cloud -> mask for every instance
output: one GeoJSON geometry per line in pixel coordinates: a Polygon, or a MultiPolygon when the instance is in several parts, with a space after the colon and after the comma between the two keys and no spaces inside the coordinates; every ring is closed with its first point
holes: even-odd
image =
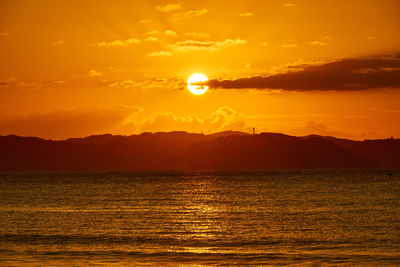
{"type": "Polygon", "coordinates": [[[62,40],[57,41],[51,42],[51,45],[54,46],[58,46],[64,44],[64,41],[62,40]]]}
{"type": "Polygon", "coordinates": [[[296,4],[291,3],[287,3],[283,5],[286,7],[291,8],[292,8],[296,7],[296,4]]]}
{"type": "Polygon", "coordinates": [[[115,87],[130,88],[139,87],[138,83],[132,80],[121,80],[123,81],[114,82],[108,85],[111,87],[115,87]]]}
{"type": "Polygon", "coordinates": [[[95,134],[113,133],[118,134],[124,133],[129,134],[135,131],[130,118],[142,110],[137,107],[113,106],[102,108],[82,108],[70,110],[57,110],[45,113],[34,113],[23,115],[0,114],[0,134],[3,135],[13,134],[25,136],[36,136],[44,138],[57,139],[62,139],[72,137],[80,137],[95,134]]]}
{"type": "Polygon", "coordinates": [[[193,32],[189,32],[184,34],[187,36],[192,37],[204,38],[208,38],[209,36],[208,34],[204,33],[193,32]]]}
{"type": "Polygon", "coordinates": [[[191,19],[195,17],[201,16],[207,13],[208,13],[208,9],[204,8],[200,8],[192,10],[191,10],[181,13],[177,13],[171,16],[170,19],[173,21],[175,21],[187,19],[191,19]]]}
{"type": "Polygon", "coordinates": [[[158,39],[159,38],[152,36],[150,36],[145,39],[144,40],[144,41],[153,42],[157,41],[158,39]]]}
{"type": "Polygon", "coordinates": [[[104,42],[99,42],[93,45],[103,47],[125,47],[129,46],[133,44],[137,44],[141,42],[139,39],[133,38],[128,38],[130,39],[122,40],[116,40],[108,42],[102,41],[104,42]]]}
{"type": "Polygon", "coordinates": [[[177,42],[176,43],[172,45],[172,48],[177,51],[187,52],[192,51],[205,50],[214,51],[227,47],[234,47],[240,45],[246,44],[247,42],[246,40],[238,39],[226,39],[223,41],[199,41],[189,40],[177,42]]]}
{"type": "Polygon", "coordinates": [[[88,72],[89,76],[101,76],[102,74],[102,73],[95,70],[91,70],[88,72]]]}
{"type": "Polygon", "coordinates": [[[230,108],[225,106],[219,108],[209,115],[202,118],[195,115],[190,115],[185,117],[176,115],[170,112],[162,113],[157,113],[150,117],[143,120],[138,128],[142,131],[148,131],[152,132],[161,131],[174,131],[179,130],[193,132],[216,132],[228,130],[237,130],[241,131],[248,130],[244,119],[244,115],[230,108]]]}
{"type": "Polygon", "coordinates": [[[244,12],[246,13],[241,13],[240,12],[239,17],[250,17],[254,15],[255,14],[248,12],[244,12]]]}
{"type": "Polygon", "coordinates": [[[292,134],[293,134],[301,136],[307,136],[305,135],[315,134],[325,136],[343,136],[345,133],[338,131],[329,129],[325,124],[318,122],[314,122],[312,119],[310,122],[309,120],[305,126],[298,129],[291,130],[292,134]]]}
{"type": "Polygon", "coordinates": [[[176,10],[181,9],[181,5],[179,4],[168,4],[166,5],[162,5],[156,6],[156,9],[159,11],[167,13],[168,12],[176,10]]]}
{"type": "Polygon", "coordinates": [[[176,78],[164,79],[155,78],[151,79],[148,79],[143,81],[123,80],[114,82],[109,84],[110,87],[118,87],[128,89],[136,89],[144,91],[149,90],[169,90],[167,91],[176,90],[181,90],[185,88],[186,86],[186,82],[180,79],[176,78]]]}
{"type": "Polygon", "coordinates": [[[142,24],[146,24],[151,23],[152,20],[150,19],[145,19],[141,20],[137,23],[142,24]]]}
{"type": "Polygon", "coordinates": [[[229,130],[249,131],[251,129],[246,126],[244,115],[226,106],[219,108],[210,114],[202,117],[196,115],[178,116],[176,114],[169,112],[164,113],[160,112],[149,116],[143,116],[142,109],[138,107],[116,106],[99,108],[89,107],[67,110],[56,110],[44,113],[33,113],[22,115],[0,113],[0,135],[5,135],[14,134],[24,136],[35,136],[43,138],[56,139],[64,139],[74,137],[81,137],[96,134],[105,134],[105,133],[130,135],[140,133],[146,131],[154,132],[161,131],[174,131],[179,130],[191,132],[215,132],[229,130]]]}
{"type": "Polygon", "coordinates": [[[65,84],[68,82],[64,80],[57,80],[52,83],[57,84],[65,84]]]}
{"type": "Polygon", "coordinates": [[[309,42],[310,45],[319,46],[325,46],[329,45],[332,40],[332,38],[330,36],[326,36],[321,39],[322,40],[317,40],[309,42]]]}
{"type": "Polygon", "coordinates": [[[381,58],[361,59],[346,59],[315,65],[311,65],[305,64],[297,66],[289,66],[289,72],[276,74],[268,76],[259,76],[229,80],[211,80],[205,83],[212,88],[240,89],[242,88],[265,89],[278,89],[290,91],[312,91],[310,90],[333,91],[362,90],[376,88],[400,88],[400,58],[388,57],[381,58]]]}
{"type": "Polygon", "coordinates": [[[145,35],[155,35],[159,33],[159,31],[158,30],[154,30],[152,31],[146,32],[145,35]]]}
{"type": "Polygon", "coordinates": [[[172,53],[169,51],[156,51],[158,52],[153,52],[148,54],[148,56],[154,57],[158,57],[162,56],[163,57],[168,56],[166,57],[171,56],[172,56],[172,53]]]}
{"type": "Polygon", "coordinates": [[[284,44],[280,46],[283,48],[295,48],[299,46],[296,44],[284,44]]]}
{"type": "Polygon", "coordinates": [[[13,90],[17,89],[23,91],[36,91],[41,90],[49,88],[47,87],[53,82],[45,81],[31,81],[21,80],[15,77],[11,77],[0,81],[0,86],[4,86],[6,88],[13,90]]]}
{"type": "Polygon", "coordinates": [[[171,30],[166,30],[164,33],[165,35],[171,37],[175,37],[177,35],[176,32],[175,32],[171,30]]]}

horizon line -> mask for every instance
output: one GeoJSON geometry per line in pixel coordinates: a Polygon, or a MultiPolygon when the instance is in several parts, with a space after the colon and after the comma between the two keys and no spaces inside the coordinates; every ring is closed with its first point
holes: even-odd
{"type": "MultiPolygon", "coordinates": [[[[241,136],[246,135],[253,136],[267,134],[273,134],[282,135],[301,138],[308,137],[313,137],[313,136],[317,137],[332,138],[345,140],[356,141],[360,141],[360,142],[364,141],[385,140],[400,140],[400,138],[396,138],[392,136],[386,138],[368,139],[357,139],[343,138],[330,135],[324,135],[312,133],[305,135],[295,135],[287,134],[279,132],[268,132],[250,133],[241,131],[231,130],[209,133],[197,132],[191,132],[180,130],[175,130],[171,131],[158,131],[152,132],[146,131],[138,133],[132,134],[115,134],[109,133],[95,134],[91,134],[86,136],[74,137],[70,137],[62,139],[55,139],[29,135],[8,134],[4,135],[0,133],[0,137],[10,137],[15,136],[13,137],[28,138],[35,138],[47,141],[67,141],[73,139],[83,139],[96,136],[104,136],[127,137],[138,136],[146,134],[165,134],[180,133],[201,135],[205,136],[209,136],[226,133],[234,133],[227,136],[241,136]]],[[[224,137],[223,135],[219,137],[224,137]]]]}

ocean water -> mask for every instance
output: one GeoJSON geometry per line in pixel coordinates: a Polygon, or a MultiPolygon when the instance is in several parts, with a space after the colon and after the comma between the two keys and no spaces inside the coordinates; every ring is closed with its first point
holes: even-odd
{"type": "Polygon", "coordinates": [[[400,171],[394,170],[316,170],[312,171],[224,172],[189,173],[0,173],[0,266],[56,266],[63,265],[74,266],[97,265],[111,266],[120,265],[178,266],[241,265],[358,265],[365,266],[400,265],[400,171]]]}

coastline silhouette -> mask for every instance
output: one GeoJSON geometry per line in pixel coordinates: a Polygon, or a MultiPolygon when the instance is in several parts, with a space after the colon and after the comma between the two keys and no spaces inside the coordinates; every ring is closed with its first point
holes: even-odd
{"type": "Polygon", "coordinates": [[[358,141],[313,135],[298,137],[275,133],[264,133],[252,135],[244,133],[228,131],[209,135],[183,132],[171,132],[143,133],[139,135],[124,136],[114,135],[95,135],[83,138],[74,138],[61,141],[46,140],[34,137],[0,136],[0,171],[7,171],[156,171],[169,170],[173,171],[188,170],[248,170],[281,169],[336,168],[400,168],[400,140],[391,138],[387,139],[358,141]]]}

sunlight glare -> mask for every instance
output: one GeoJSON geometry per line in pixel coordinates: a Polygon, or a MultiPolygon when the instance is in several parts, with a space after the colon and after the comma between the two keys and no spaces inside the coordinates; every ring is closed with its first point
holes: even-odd
{"type": "Polygon", "coordinates": [[[196,95],[201,95],[205,93],[208,90],[209,86],[203,85],[194,85],[191,83],[204,82],[208,80],[208,79],[205,75],[200,73],[197,73],[190,76],[187,82],[187,86],[190,92],[196,95]]]}

